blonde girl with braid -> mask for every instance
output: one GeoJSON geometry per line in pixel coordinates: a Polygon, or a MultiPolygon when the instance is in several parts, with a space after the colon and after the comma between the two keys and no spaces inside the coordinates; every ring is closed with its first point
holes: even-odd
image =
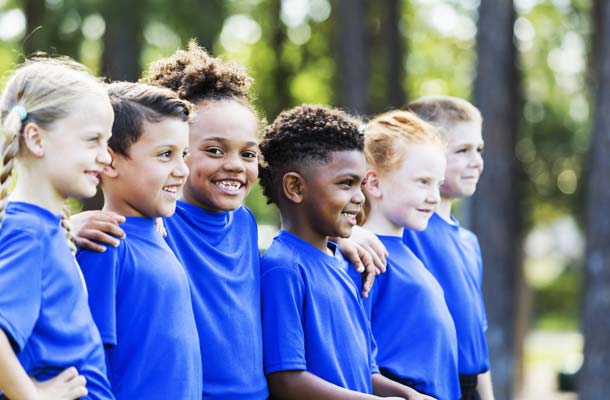
{"type": "Polygon", "coordinates": [[[103,346],[89,309],[81,272],[74,259],[65,210],[66,198],[86,198],[95,195],[99,172],[111,160],[106,147],[113,121],[113,111],[104,87],[79,64],[69,60],[37,58],[27,61],[16,70],[5,86],[0,102],[0,224],[0,392],[11,400],[28,399],[113,399],[107,378],[103,346]],[[17,177],[14,189],[9,193],[13,171],[17,177]]]}

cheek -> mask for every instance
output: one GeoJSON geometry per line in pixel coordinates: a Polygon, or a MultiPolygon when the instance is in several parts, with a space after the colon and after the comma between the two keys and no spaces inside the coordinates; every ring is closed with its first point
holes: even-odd
{"type": "Polygon", "coordinates": [[[249,184],[252,184],[257,180],[259,171],[258,164],[253,162],[252,164],[248,164],[246,167],[246,172],[249,182],[249,184]]]}

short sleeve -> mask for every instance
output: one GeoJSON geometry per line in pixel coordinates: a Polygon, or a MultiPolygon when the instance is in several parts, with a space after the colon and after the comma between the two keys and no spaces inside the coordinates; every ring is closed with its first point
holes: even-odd
{"type": "Polygon", "coordinates": [[[41,245],[40,234],[21,230],[15,230],[5,235],[1,235],[0,246],[0,326],[10,339],[16,353],[20,352],[34,329],[41,308],[42,290],[42,264],[44,250],[41,245]]]}
{"type": "Polygon", "coordinates": [[[89,306],[94,320],[100,333],[104,345],[117,346],[116,311],[116,297],[120,263],[120,258],[119,249],[122,249],[124,243],[118,248],[109,248],[104,252],[100,253],[89,251],[80,251],[77,255],[77,260],[80,266],[87,285],[89,306]]]}
{"type": "Polygon", "coordinates": [[[306,370],[304,331],[302,323],[304,296],[304,283],[297,271],[288,268],[276,267],[264,272],[261,281],[263,330],[264,365],[266,374],[288,370],[306,370]]]}

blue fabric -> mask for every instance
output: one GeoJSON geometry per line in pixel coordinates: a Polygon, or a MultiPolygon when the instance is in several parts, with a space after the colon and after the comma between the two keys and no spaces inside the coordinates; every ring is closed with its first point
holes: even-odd
{"type": "Polygon", "coordinates": [[[89,309],[83,282],[79,269],[68,247],[65,233],[60,226],[61,217],[32,204],[11,201],[7,206],[0,230],[0,326],[8,336],[21,363],[27,373],[39,380],[48,380],[72,365],[87,379],[88,399],[113,399],[107,379],[103,346],[89,309]]]}
{"type": "Polygon", "coordinates": [[[453,225],[434,212],[429,222],[427,229],[421,232],[406,230],[403,237],[405,243],[424,264],[437,279],[444,291],[447,304],[455,324],[458,342],[458,368],[460,374],[480,374],[489,370],[489,356],[485,333],[487,329],[487,322],[482,293],[482,261],[479,243],[475,235],[471,232],[459,226],[457,220],[453,219],[453,225]]]}
{"type": "Polygon", "coordinates": [[[348,274],[348,269],[352,268],[333,244],[335,256],[329,256],[287,231],[280,231],[262,258],[261,272],[265,372],[269,374],[280,371],[293,370],[305,370],[331,383],[351,390],[372,394],[371,374],[378,372],[374,356],[375,347],[367,317],[361,302],[358,289],[348,274]]]}
{"type": "Polygon", "coordinates": [[[127,236],[116,249],[110,247],[103,253],[84,251],[78,253],[78,260],[82,267],[89,290],[89,304],[107,350],[107,358],[112,389],[117,399],[199,399],[201,395],[201,363],[198,338],[187,277],[180,263],[155,228],[154,218],[128,217],[122,227],[127,236]]]}
{"type": "Polygon", "coordinates": [[[245,206],[229,212],[212,212],[179,200],[175,215],[165,220],[167,235],[166,240],[186,269],[190,282],[195,316],[199,330],[203,368],[203,397],[218,400],[262,400],[268,397],[267,384],[263,369],[262,333],[260,303],[260,259],[257,240],[257,224],[252,214],[245,206]]]}
{"type": "MultiPolygon", "coordinates": [[[[404,244],[401,237],[391,236],[378,236],[388,251],[387,272],[377,277],[370,294],[363,302],[371,321],[372,329],[378,348],[377,363],[384,374],[389,372],[388,376],[397,377],[409,386],[440,400],[453,400],[461,398],[457,364],[457,341],[454,323],[448,309],[442,289],[437,281],[421,262],[404,244]]],[[[354,271],[349,272],[357,283],[360,279],[360,274],[354,271]]]]}

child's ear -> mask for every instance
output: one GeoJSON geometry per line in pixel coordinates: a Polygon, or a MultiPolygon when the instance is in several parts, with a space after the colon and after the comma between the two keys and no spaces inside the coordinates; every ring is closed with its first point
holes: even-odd
{"type": "Polygon", "coordinates": [[[282,192],[285,197],[290,201],[296,204],[300,204],[303,199],[304,184],[304,180],[302,176],[295,172],[288,172],[282,177],[281,186],[282,192]]]}
{"type": "Polygon", "coordinates": [[[36,157],[40,157],[44,156],[45,152],[45,132],[35,123],[31,122],[26,124],[23,130],[23,138],[25,147],[36,157]]]}
{"type": "Polygon", "coordinates": [[[382,193],[380,185],[381,185],[380,177],[376,170],[370,169],[365,174],[365,183],[363,189],[371,196],[375,198],[382,198],[382,193]]]}
{"type": "Polygon", "coordinates": [[[102,170],[102,174],[110,178],[115,178],[118,176],[118,172],[116,168],[116,156],[112,149],[108,148],[108,151],[111,157],[111,161],[110,163],[105,165],[102,170]]]}

